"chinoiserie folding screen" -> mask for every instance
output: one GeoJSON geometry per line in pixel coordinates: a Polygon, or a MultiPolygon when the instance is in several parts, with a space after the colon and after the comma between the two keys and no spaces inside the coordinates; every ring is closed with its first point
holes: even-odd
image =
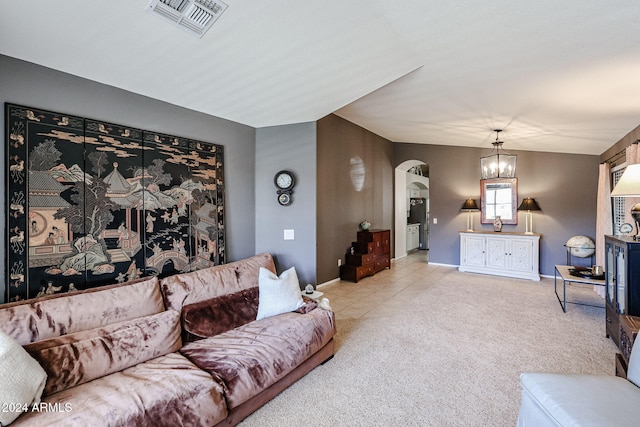
{"type": "Polygon", "coordinates": [[[6,104],[7,262],[7,302],[49,294],[71,291],[131,280],[146,275],[164,275],[203,268],[225,263],[223,146],[79,117],[15,105],[6,104]]]}

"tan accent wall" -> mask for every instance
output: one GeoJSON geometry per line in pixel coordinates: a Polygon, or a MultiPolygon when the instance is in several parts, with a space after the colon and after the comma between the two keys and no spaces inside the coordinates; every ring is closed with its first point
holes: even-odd
{"type": "Polygon", "coordinates": [[[339,277],[338,258],[344,262],[346,250],[355,239],[359,223],[366,219],[377,229],[393,229],[393,183],[394,175],[392,142],[381,137],[335,115],[328,115],[317,122],[317,266],[317,282],[322,283],[339,277]],[[352,181],[352,172],[357,183],[362,174],[359,165],[364,166],[364,180],[359,192],[352,181]],[[362,163],[358,162],[356,158],[361,159],[362,163]]]}

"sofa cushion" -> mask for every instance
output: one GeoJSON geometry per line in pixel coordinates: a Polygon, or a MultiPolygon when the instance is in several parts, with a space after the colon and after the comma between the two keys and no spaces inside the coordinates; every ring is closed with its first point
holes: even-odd
{"type": "Polygon", "coordinates": [[[555,374],[549,373],[523,373],[520,377],[524,408],[520,407],[519,426],[537,425],[570,426],[602,426],[607,425],[621,427],[637,426],[640,418],[640,389],[625,379],[619,377],[602,375],[555,374]]]}
{"type": "Polygon", "coordinates": [[[157,277],[151,277],[132,283],[113,285],[78,292],[71,294],[59,294],[18,303],[4,304],[0,309],[0,327],[22,345],[37,341],[98,327],[109,324],[146,316],[164,311],[164,306],[158,283],[157,277]]]}
{"type": "Polygon", "coordinates": [[[244,260],[187,273],[172,275],[161,280],[161,288],[165,301],[166,307],[180,312],[185,305],[208,300],[222,295],[231,294],[258,286],[259,267],[263,267],[275,273],[275,265],[270,254],[263,253],[244,260]]]}
{"type": "Polygon", "coordinates": [[[285,271],[279,276],[272,272],[266,269],[261,267],[259,271],[259,303],[257,315],[257,320],[296,310],[303,305],[302,297],[298,277],[294,266],[285,271]]]}
{"type": "Polygon", "coordinates": [[[305,314],[295,313],[287,313],[253,322],[216,336],[186,344],[180,351],[198,366],[207,371],[223,385],[229,409],[236,407],[282,378],[328,343],[335,333],[335,320],[333,312],[320,309],[315,309],[305,314]]]}
{"type": "Polygon", "coordinates": [[[194,341],[191,335],[198,338],[205,338],[222,333],[255,320],[257,314],[258,300],[258,286],[250,289],[187,305],[182,309],[182,321],[183,327],[187,333],[186,341],[194,341]]]}
{"type": "Polygon", "coordinates": [[[46,373],[34,358],[29,355],[18,342],[0,330],[0,405],[0,425],[9,425],[26,408],[31,408],[31,404],[40,402],[46,379],[46,373]]]}
{"type": "Polygon", "coordinates": [[[179,314],[171,310],[152,315],[109,325],[94,329],[54,338],[26,345],[25,349],[43,366],[48,375],[45,390],[45,396],[124,369],[165,354],[177,351],[181,346],[179,314]]]}
{"type": "Polygon", "coordinates": [[[209,374],[199,369],[178,353],[171,353],[124,370],[54,394],[44,398],[43,402],[56,409],[26,414],[17,419],[11,427],[28,426],[101,426],[172,427],[179,426],[210,427],[223,420],[228,414],[220,385],[213,380],[209,374]]]}

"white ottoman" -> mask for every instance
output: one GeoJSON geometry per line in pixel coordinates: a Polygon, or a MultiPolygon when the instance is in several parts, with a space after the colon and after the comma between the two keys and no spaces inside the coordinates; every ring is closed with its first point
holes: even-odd
{"type": "Polygon", "coordinates": [[[617,376],[540,373],[521,373],[522,398],[517,427],[575,426],[614,427],[640,427],[640,354],[640,349],[635,351],[635,347],[640,347],[640,339],[636,339],[630,357],[626,380],[617,376]]]}
{"type": "Polygon", "coordinates": [[[573,426],[593,426],[640,427],[640,389],[628,380],[613,376],[536,373],[523,373],[520,377],[522,389],[522,400],[518,420],[518,427],[573,426]]]}

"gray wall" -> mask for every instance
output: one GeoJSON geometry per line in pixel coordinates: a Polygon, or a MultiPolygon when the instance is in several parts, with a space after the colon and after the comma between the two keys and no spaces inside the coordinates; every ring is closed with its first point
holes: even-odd
{"type": "MultiPolygon", "coordinates": [[[[540,268],[542,274],[553,275],[555,264],[565,264],[567,260],[565,242],[574,235],[585,235],[595,240],[596,202],[599,156],[564,154],[507,150],[513,154],[517,154],[518,204],[525,197],[534,197],[543,212],[533,213],[534,232],[541,233],[540,268]]],[[[466,227],[466,215],[459,211],[465,198],[474,198],[480,203],[480,177],[479,158],[489,153],[488,149],[395,143],[394,148],[395,166],[409,159],[421,160],[430,166],[431,219],[438,218],[438,224],[430,224],[430,262],[459,266],[459,231],[466,227]]],[[[523,232],[525,227],[524,213],[519,213],[518,225],[505,225],[502,230],[523,232]]],[[[480,225],[480,213],[474,215],[474,228],[492,230],[492,225],[480,225]]]]}
{"type": "Polygon", "coordinates": [[[302,286],[308,283],[316,284],[316,181],[317,177],[316,164],[316,122],[299,124],[261,128],[256,130],[255,182],[256,196],[255,226],[256,232],[255,249],[256,253],[269,252],[275,257],[278,274],[294,265],[302,286]],[[287,207],[278,204],[274,176],[279,170],[290,170],[297,180],[293,192],[293,203],[287,207]],[[283,240],[284,229],[294,229],[294,240],[283,240]]]}
{"type": "MultiPolygon", "coordinates": [[[[216,143],[224,146],[225,162],[225,200],[227,255],[229,262],[254,255],[255,231],[254,224],[255,202],[254,183],[255,129],[247,126],[190,110],[95,82],[12,58],[0,55],[0,102],[7,102],[79,116],[104,120],[119,124],[216,143]]],[[[5,271],[5,251],[0,260],[0,271],[5,271]]],[[[0,210],[0,223],[5,223],[5,207],[0,210]]],[[[5,139],[5,118],[3,113],[0,124],[5,139]]],[[[6,162],[2,162],[2,176],[6,178],[6,162]]],[[[7,231],[3,229],[2,244],[4,244],[7,231]]],[[[4,299],[5,292],[3,283],[0,290],[4,299]]],[[[3,189],[7,185],[3,179],[3,189]]]]}
{"type": "Polygon", "coordinates": [[[393,151],[391,142],[335,115],[330,115],[318,121],[318,188],[317,192],[318,206],[317,237],[318,241],[318,282],[322,283],[339,277],[338,257],[344,262],[345,253],[351,242],[356,240],[356,235],[359,223],[366,219],[372,224],[372,228],[393,229],[393,182],[394,178],[393,151]],[[357,156],[362,159],[365,169],[365,181],[361,191],[356,191],[350,178],[351,166],[350,159],[357,156]]]}

